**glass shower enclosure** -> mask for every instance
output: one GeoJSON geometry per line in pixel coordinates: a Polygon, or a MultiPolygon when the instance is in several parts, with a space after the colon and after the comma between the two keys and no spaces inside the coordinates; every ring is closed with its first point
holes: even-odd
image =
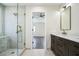
{"type": "Polygon", "coordinates": [[[25,41],[24,34],[24,28],[25,24],[24,26],[25,14],[25,5],[21,4],[13,3],[0,3],[0,56],[17,56],[18,54],[18,56],[22,55],[23,50],[25,49],[25,44],[24,46],[25,41]]]}
{"type": "Polygon", "coordinates": [[[17,4],[17,14],[18,12],[17,21],[17,40],[18,38],[17,43],[17,49],[18,47],[17,52],[19,56],[19,54],[22,55],[22,51],[25,50],[25,35],[24,37],[25,31],[24,33],[25,29],[25,14],[26,16],[25,11],[25,4],[17,4]]]}

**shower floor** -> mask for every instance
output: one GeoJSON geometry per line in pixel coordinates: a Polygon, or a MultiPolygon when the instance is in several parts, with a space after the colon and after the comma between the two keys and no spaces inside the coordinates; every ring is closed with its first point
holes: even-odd
{"type": "MultiPolygon", "coordinates": [[[[9,49],[5,51],[1,53],[0,52],[0,56],[17,56],[17,49],[9,49]]],[[[18,54],[22,54],[21,53],[23,49],[18,49],[18,54]]]]}

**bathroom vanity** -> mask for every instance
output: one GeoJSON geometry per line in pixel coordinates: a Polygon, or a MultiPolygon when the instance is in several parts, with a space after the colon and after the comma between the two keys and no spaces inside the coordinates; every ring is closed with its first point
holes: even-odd
{"type": "Polygon", "coordinates": [[[71,35],[57,34],[51,34],[51,50],[56,54],[54,55],[61,56],[79,56],[79,40],[78,36],[71,35]]]}

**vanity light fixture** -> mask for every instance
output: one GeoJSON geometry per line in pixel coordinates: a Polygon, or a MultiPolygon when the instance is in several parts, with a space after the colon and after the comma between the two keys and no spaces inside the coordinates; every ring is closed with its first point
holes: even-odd
{"type": "Polygon", "coordinates": [[[64,5],[60,10],[60,12],[64,11],[64,9],[72,5],[70,4],[72,3],[68,3],[64,5]]]}
{"type": "Polygon", "coordinates": [[[68,3],[66,6],[66,8],[72,5],[70,4],[72,3],[68,3]]]}
{"type": "Polygon", "coordinates": [[[71,3],[68,3],[64,5],[60,10],[60,12],[63,12],[65,8],[69,8],[67,7],[71,6],[71,3]]]}

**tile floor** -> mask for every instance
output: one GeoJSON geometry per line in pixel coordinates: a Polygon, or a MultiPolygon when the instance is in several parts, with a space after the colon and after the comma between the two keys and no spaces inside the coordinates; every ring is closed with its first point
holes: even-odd
{"type": "Polygon", "coordinates": [[[16,56],[17,54],[16,55],[17,50],[15,49],[9,49],[5,51],[1,53],[0,52],[0,56],[16,56]]]}
{"type": "Polygon", "coordinates": [[[23,54],[22,56],[55,56],[55,55],[51,50],[39,49],[34,49],[30,50],[26,50],[23,54]]]}
{"type": "MultiPolygon", "coordinates": [[[[9,49],[5,51],[1,53],[0,52],[0,56],[17,56],[17,49],[9,49]]],[[[18,49],[18,54],[22,54],[20,53],[24,50],[21,49],[18,49]]]]}

